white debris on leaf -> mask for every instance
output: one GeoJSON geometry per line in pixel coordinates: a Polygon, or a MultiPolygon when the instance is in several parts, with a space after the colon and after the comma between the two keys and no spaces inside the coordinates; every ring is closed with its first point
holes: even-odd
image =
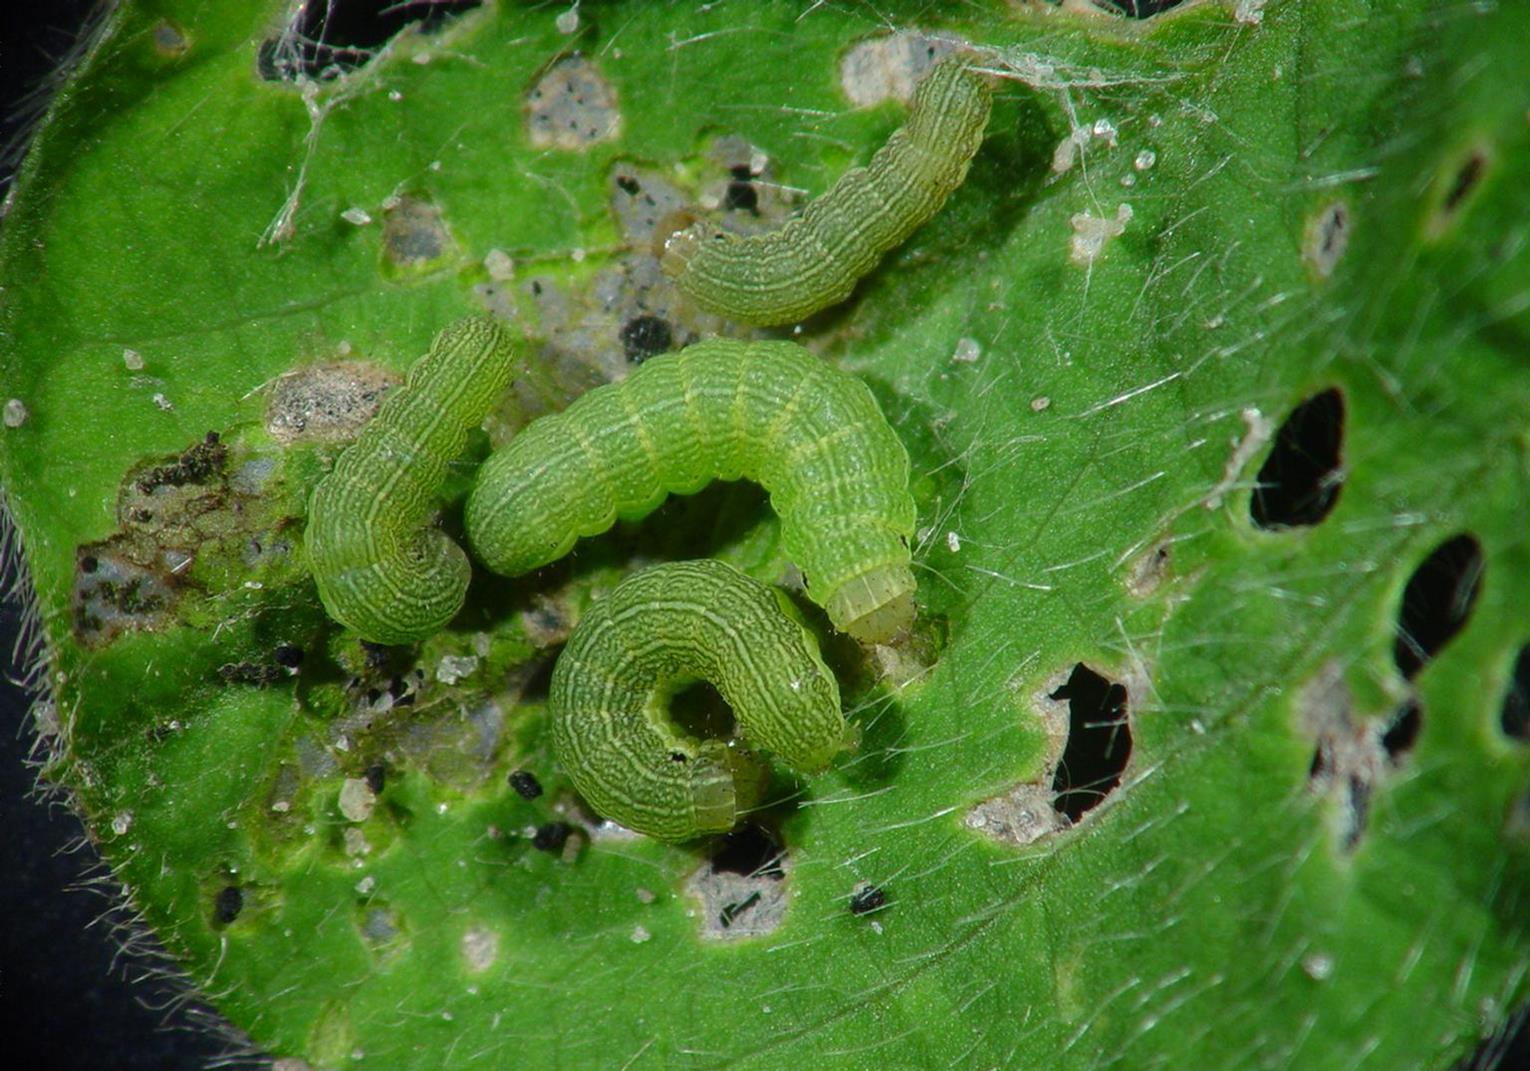
{"type": "Polygon", "coordinates": [[[485,926],[474,926],[465,931],[461,940],[461,951],[471,973],[481,973],[493,965],[499,957],[500,936],[494,931],[485,926]]]}
{"type": "Polygon", "coordinates": [[[1054,149],[1051,166],[1054,174],[1063,174],[1072,167],[1076,159],[1079,148],[1088,142],[1091,135],[1089,128],[1081,126],[1073,129],[1054,149]]]}
{"type": "Polygon", "coordinates": [[[173,410],[174,406],[172,402],[161,392],[157,392],[152,395],[152,402],[160,409],[167,412],[173,410]]]}
{"type": "Polygon", "coordinates": [[[939,59],[963,46],[965,42],[952,38],[937,37],[918,30],[902,30],[892,34],[863,41],[845,54],[840,66],[840,80],[843,91],[855,107],[868,107],[889,99],[909,102],[919,80],[939,59]]]}
{"type": "Polygon", "coordinates": [[[299,440],[340,441],[354,437],[361,426],[376,412],[386,391],[396,383],[398,376],[363,361],[304,366],[281,377],[274,386],[266,418],[266,429],[279,442],[284,444],[299,440]]]}
{"type": "Polygon", "coordinates": [[[1061,175],[1073,167],[1081,150],[1093,140],[1102,141],[1107,148],[1115,148],[1118,143],[1118,129],[1109,118],[1100,118],[1091,123],[1082,123],[1073,127],[1069,134],[1060,141],[1054,150],[1051,165],[1052,173],[1061,175]]]}
{"type": "Polygon", "coordinates": [[[1335,964],[1333,957],[1327,953],[1315,952],[1303,957],[1301,964],[1303,971],[1315,981],[1325,981],[1333,975],[1335,964]]]}
{"type": "Polygon", "coordinates": [[[29,411],[26,405],[18,398],[12,398],[5,402],[3,409],[3,423],[6,428],[18,428],[25,424],[29,417],[29,411]]]}
{"type": "Polygon", "coordinates": [[[1209,493],[1202,504],[1208,511],[1220,508],[1224,496],[1236,486],[1240,475],[1249,461],[1270,439],[1275,429],[1274,421],[1264,416],[1257,407],[1246,407],[1239,413],[1245,428],[1245,435],[1232,437],[1230,441],[1233,451],[1225,465],[1222,477],[1209,493]]]}
{"type": "Polygon", "coordinates": [[[343,783],[339,796],[338,804],[341,814],[347,819],[353,822],[362,822],[370,817],[376,804],[376,796],[365,780],[354,778],[347,778],[343,783]]]}
{"type": "Polygon", "coordinates": [[[513,279],[515,266],[512,257],[502,249],[495,248],[488,251],[483,258],[483,265],[490,278],[497,282],[507,282],[513,279]]]}
{"type": "Polygon", "coordinates": [[[1145,171],[1150,169],[1156,164],[1156,152],[1150,149],[1144,149],[1137,154],[1133,161],[1134,168],[1138,171],[1145,171]]]}
{"type": "Polygon", "coordinates": [[[364,209],[358,206],[353,206],[340,213],[342,219],[356,226],[365,226],[372,222],[372,216],[364,209]]]}
{"type": "Polygon", "coordinates": [[[125,368],[130,371],[141,371],[145,366],[145,362],[140,352],[130,348],[123,349],[122,359],[125,368]]]}
{"type": "Polygon", "coordinates": [[[974,363],[981,357],[981,346],[975,339],[968,337],[963,337],[957,340],[952,356],[953,361],[959,363],[974,363]]]}
{"type": "Polygon", "coordinates": [[[578,11],[578,6],[576,2],[572,7],[558,15],[555,20],[555,27],[560,34],[569,35],[576,33],[580,25],[580,17],[578,11]]]}
{"type": "Polygon", "coordinates": [[[948,531],[946,538],[946,542],[949,550],[953,553],[958,553],[961,548],[961,540],[959,534],[954,531],[948,531]]]}
{"type": "Polygon", "coordinates": [[[1123,203],[1118,206],[1114,219],[1099,217],[1087,212],[1074,214],[1069,221],[1074,231],[1070,241],[1070,258],[1074,264],[1089,268],[1103,253],[1108,242],[1122,234],[1134,214],[1130,204],[1123,203]]]}
{"type": "Polygon", "coordinates": [[[1263,20],[1266,0],[1238,0],[1234,10],[1234,17],[1237,22],[1248,25],[1259,25],[1263,20]]]}
{"type": "Polygon", "coordinates": [[[1013,846],[1026,846],[1068,828],[1070,823],[1054,806],[1055,794],[1043,785],[1022,783],[1005,794],[980,802],[964,817],[964,824],[969,828],[993,840],[1013,846]]]}
{"type": "Polygon", "coordinates": [[[475,672],[481,660],[476,656],[443,655],[437,665],[435,673],[436,679],[443,684],[454,685],[475,672]]]}

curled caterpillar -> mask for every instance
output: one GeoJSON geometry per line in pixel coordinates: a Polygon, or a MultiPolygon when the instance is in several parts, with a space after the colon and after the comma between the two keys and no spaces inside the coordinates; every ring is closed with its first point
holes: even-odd
{"type": "Polygon", "coordinates": [[[868,166],[847,171],[834,186],[776,232],[744,238],[723,233],[701,222],[670,235],[660,263],[682,292],[701,307],[739,322],[764,325],[794,322],[849,297],[857,281],[934,214],[964,180],[988,122],[992,95],[988,78],[971,67],[971,58],[956,54],[938,62],[917,86],[908,120],[874,156],[868,166]]]}
{"type": "Polygon", "coordinates": [[[809,597],[825,609],[835,627],[866,643],[886,640],[912,620],[914,583],[907,540],[916,524],[907,454],[865,385],[791,343],[712,340],[646,362],[624,381],[594,389],[562,412],[535,421],[483,465],[467,500],[466,523],[469,540],[480,559],[494,572],[517,576],[566,555],[578,538],[606,531],[619,519],[638,519],[655,509],[668,494],[692,494],[714,480],[752,479],[769,491],[787,554],[804,572],[809,597]]]}
{"type": "Polygon", "coordinates": [[[323,605],[333,618],[372,642],[395,644],[411,643],[443,627],[461,608],[471,571],[465,553],[443,533],[427,526],[450,461],[464,450],[468,433],[482,422],[511,381],[515,354],[507,332],[490,318],[465,318],[439,333],[428,352],[411,367],[405,384],[387,395],[379,410],[311,494],[304,544],[323,605]]]}
{"type": "Polygon", "coordinates": [[[758,803],[766,783],[766,767],[738,742],[695,739],[678,730],[668,718],[669,699],[699,679],[712,683],[731,706],[742,739],[806,773],[822,769],[848,743],[837,683],[819,656],[817,644],[776,591],[715,559],[663,564],[629,577],[580,619],[554,669],[549,696],[554,752],[581,795],[598,813],[658,840],[679,841],[731,829],[739,813],[758,803]]]}

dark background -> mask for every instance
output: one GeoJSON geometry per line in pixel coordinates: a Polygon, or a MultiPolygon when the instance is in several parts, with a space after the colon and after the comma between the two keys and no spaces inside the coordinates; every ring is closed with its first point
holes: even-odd
{"type": "MultiPolygon", "coordinates": [[[[11,679],[22,671],[12,658],[20,608],[6,600],[0,607],[0,720],[0,1053],[38,1071],[176,1071],[205,1068],[230,1054],[230,1043],[196,1026],[187,1012],[154,1010],[175,994],[162,983],[135,981],[147,965],[120,954],[108,923],[97,919],[111,905],[99,892],[74,887],[99,869],[92,849],[66,850],[84,835],[80,823],[62,806],[45,806],[29,797],[36,776],[25,764],[33,736],[24,719],[31,699],[11,679]]],[[[0,0],[0,188],[9,182],[26,135],[45,105],[48,76],[68,53],[94,4],[92,0],[0,0]]],[[[1510,1041],[1486,1044],[1458,1067],[1479,1071],[1497,1066],[1507,1071],[1530,1068],[1530,1029],[1510,1041]]],[[[10,578],[0,569],[0,594],[10,578]]]]}
{"type": "MultiPolygon", "coordinates": [[[[9,600],[0,605],[0,786],[0,1062],[39,1071],[177,1071],[204,1068],[230,1050],[227,1042],[192,1026],[184,1013],[173,1016],[145,1005],[162,1003],[174,994],[163,985],[132,983],[146,965],[123,958],[113,966],[119,945],[104,920],[91,925],[111,904],[98,892],[73,887],[98,869],[93,850],[65,851],[84,834],[80,823],[65,809],[28,798],[36,776],[24,763],[33,739],[24,717],[31,701],[11,679],[21,671],[13,659],[19,608],[9,600]]],[[[0,182],[8,184],[25,136],[43,110],[48,75],[68,53],[94,0],[0,0],[0,182]]],[[[0,569],[0,593],[9,587],[9,576],[0,569]]]]}

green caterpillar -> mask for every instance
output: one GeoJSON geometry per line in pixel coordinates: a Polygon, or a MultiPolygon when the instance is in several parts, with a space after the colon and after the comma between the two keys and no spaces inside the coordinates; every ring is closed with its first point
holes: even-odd
{"type": "Polygon", "coordinates": [[[594,389],[563,412],[537,420],[484,464],[467,499],[466,523],[469,540],[480,559],[494,572],[517,576],[566,555],[578,538],[603,532],[619,519],[637,519],[654,510],[668,494],[692,494],[714,480],[753,479],[769,491],[787,553],[805,574],[808,596],[824,608],[835,627],[866,643],[886,640],[912,620],[914,583],[907,540],[915,528],[915,506],[909,490],[909,457],[866,386],[791,343],[712,340],[646,362],[623,382],[594,389]]]}
{"type": "Polygon", "coordinates": [[[964,181],[989,119],[992,92],[989,79],[971,66],[971,58],[956,54],[938,62],[917,86],[906,125],[894,133],[866,167],[851,169],[828,191],[776,232],[744,238],[723,233],[703,222],[673,233],[666,241],[660,264],[675,279],[679,289],[699,306],[739,322],[764,325],[794,322],[848,298],[858,280],[941,208],[950,194],[964,181]]]}
{"type": "Polygon", "coordinates": [[[468,318],[450,325],[437,336],[427,354],[412,365],[405,384],[388,395],[379,410],[311,494],[304,542],[323,605],[332,617],[370,641],[387,644],[408,644],[441,629],[461,608],[471,571],[464,552],[442,532],[426,527],[450,461],[464,450],[468,433],[479,425],[511,382],[516,357],[508,334],[490,318],[468,318]]]}
{"type": "Polygon", "coordinates": [[[816,641],[792,615],[780,594],[717,560],[663,564],[629,577],[581,618],[554,669],[549,696],[554,751],[582,797],[600,814],[658,840],[681,841],[732,828],[739,812],[753,806],[763,794],[767,774],[760,761],[736,742],[694,739],[677,730],[668,717],[668,701],[687,685],[701,679],[713,684],[732,708],[742,738],[805,772],[820,770],[848,743],[837,683],[820,658],[816,641]]]}

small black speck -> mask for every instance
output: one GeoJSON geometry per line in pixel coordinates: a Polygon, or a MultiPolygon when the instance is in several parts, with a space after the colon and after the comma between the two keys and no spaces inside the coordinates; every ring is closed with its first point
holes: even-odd
{"type": "Polygon", "coordinates": [[[859,886],[853,891],[849,901],[849,909],[852,914],[857,915],[866,914],[884,907],[888,901],[885,891],[878,886],[867,883],[859,886]]]}
{"type": "Polygon", "coordinates": [[[364,778],[368,786],[374,795],[380,795],[384,790],[386,783],[386,770],[383,764],[375,763],[366,768],[364,778]]]}
{"type": "Polygon", "coordinates": [[[759,902],[761,898],[760,892],[754,891],[742,901],[726,904],[719,914],[719,923],[724,928],[728,928],[739,916],[759,902]]]}
{"type": "Polygon", "coordinates": [[[243,908],[244,900],[242,890],[237,886],[229,885],[220,890],[215,900],[214,915],[216,922],[221,925],[231,924],[240,914],[243,908]]]}
{"type": "Polygon", "coordinates": [[[541,283],[539,281],[533,280],[531,284],[531,288],[534,295],[539,296],[542,294],[543,290],[541,283]]]}
{"type": "Polygon", "coordinates": [[[669,351],[673,345],[674,339],[670,324],[660,317],[644,314],[632,318],[623,325],[620,335],[626,358],[631,362],[637,364],[649,358],[669,351]]]}
{"type": "Polygon", "coordinates": [[[668,756],[670,761],[677,763],[684,763],[687,761],[687,757],[683,752],[677,751],[672,751],[668,756]]]}
{"type": "Polygon", "coordinates": [[[291,644],[279,644],[274,651],[273,656],[277,664],[290,669],[294,669],[301,665],[304,657],[304,652],[302,648],[291,644]]]}
{"type": "Polygon", "coordinates": [[[633,177],[625,175],[617,176],[616,180],[618,187],[630,196],[635,196],[639,194],[642,188],[640,183],[633,177]]]}
{"type": "Polygon", "coordinates": [[[98,558],[87,554],[80,559],[80,567],[81,571],[88,574],[96,572],[99,566],[98,558]]]}
{"type": "Polygon", "coordinates": [[[1469,193],[1477,184],[1485,171],[1486,161],[1484,154],[1479,151],[1473,153],[1462,165],[1458,171],[1444,203],[1445,212],[1453,212],[1459,207],[1469,193]]]}
{"type": "Polygon", "coordinates": [[[210,430],[205,433],[204,441],[210,445],[220,443],[220,436],[218,432],[210,430]]]}
{"type": "Polygon", "coordinates": [[[543,794],[543,788],[536,776],[528,770],[518,769],[509,774],[508,783],[523,799],[530,800],[536,799],[543,794]]]}
{"type": "Polygon", "coordinates": [[[541,851],[556,853],[562,850],[572,831],[572,827],[568,822],[556,821],[538,827],[532,841],[533,847],[541,851]]]}

